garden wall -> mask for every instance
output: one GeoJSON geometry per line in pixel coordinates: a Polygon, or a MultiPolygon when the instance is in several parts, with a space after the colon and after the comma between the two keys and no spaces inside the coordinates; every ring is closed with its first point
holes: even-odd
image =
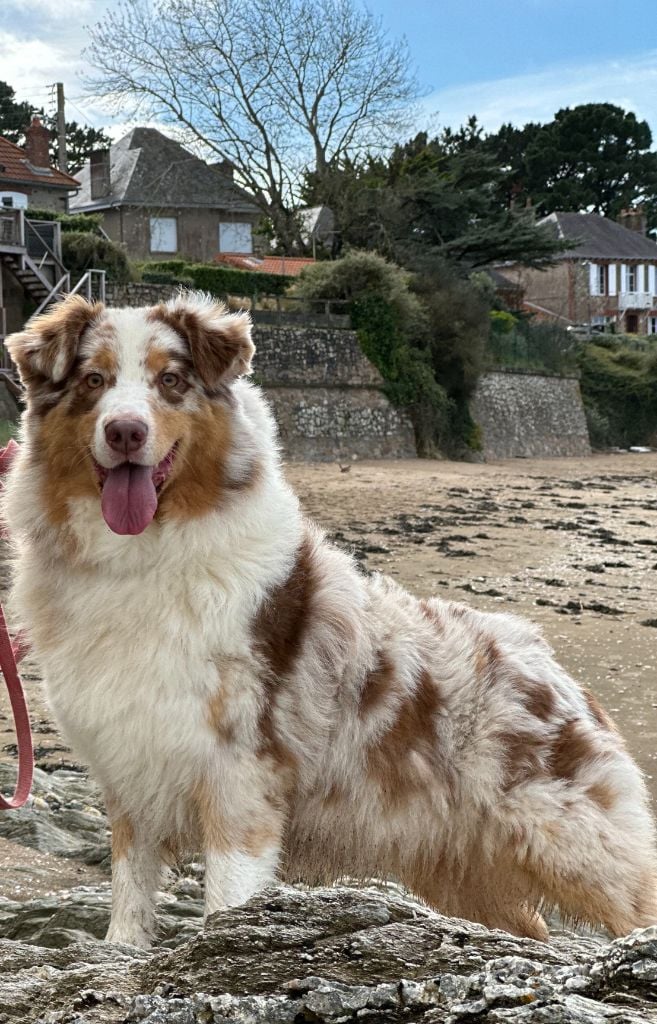
{"type": "Polygon", "coordinates": [[[416,455],[413,429],[409,418],[393,407],[383,392],[383,381],[378,371],[362,353],[356,334],[351,331],[322,328],[281,327],[257,323],[254,332],[256,354],[254,362],[256,380],[263,384],[276,416],[286,457],[295,460],[348,460],[355,455],[359,458],[412,458],[416,455]]]}
{"type": "Polygon", "coordinates": [[[487,460],[520,457],[589,456],[591,452],[587,427],[578,379],[570,377],[547,376],[536,373],[499,371],[486,373],[480,380],[471,405],[472,416],[482,431],[483,454],[487,460]]]}

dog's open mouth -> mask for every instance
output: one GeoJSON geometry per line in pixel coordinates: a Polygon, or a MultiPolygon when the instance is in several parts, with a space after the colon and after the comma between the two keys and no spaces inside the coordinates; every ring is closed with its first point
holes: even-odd
{"type": "Polygon", "coordinates": [[[128,461],[110,469],[102,466],[94,459],[94,466],[101,489],[101,508],[104,520],[112,531],[121,535],[136,535],[142,533],[154,518],[158,503],[158,495],[169,475],[177,453],[178,443],[177,441],[162,461],[155,466],[147,466],[128,461]]]}

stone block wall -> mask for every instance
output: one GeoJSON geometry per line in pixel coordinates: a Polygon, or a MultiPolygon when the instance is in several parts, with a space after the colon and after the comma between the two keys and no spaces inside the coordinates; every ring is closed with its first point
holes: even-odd
{"type": "Polygon", "coordinates": [[[180,286],[159,284],[144,282],[133,282],[123,285],[107,283],[106,288],[106,305],[113,307],[127,307],[136,308],[142,306],[155,305],[161,302],[167,301],[178,293],[180,286]]]}
{"type": "Polygon", "coordinates": [[[519,457],[589,456],[591,451],[578,379],[547,376],[535,373],[503,372],[490,372],[481,377],[471,404],[471,412],[482,433],[483,451],[486,459],[499,459],[519,457]]]}
{"type": "Polygon", "coordinates": [[[293,460],[350,460],[354,455],[360,458],[413,458],[416,454],[413,428],[409,418],[391,405],[383,392],[383,381],[378,371],[362,353],[356,334],[352,331],[318,328],[283,327],[257,324],[254,333],[256,352],[254,361],[255,377],[263,386],[276,416],[285,456],[293,460]]]}

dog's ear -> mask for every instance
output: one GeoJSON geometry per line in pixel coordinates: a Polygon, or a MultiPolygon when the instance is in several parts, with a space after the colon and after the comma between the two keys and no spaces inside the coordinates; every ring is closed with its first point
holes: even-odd
{"type": "Polygon", "coordinates": [[[105,307],[100,302],[89,302],[79,295],[72,295],[28,323],[23,331],[9,336],[5,341],[5,345],[12,359],[18,368],[21,379],[28,389],[31,383],[41,382],[45,379],[55,383],[65,380],[75,361],[81,337],[86,327],[99,317],[105,307]]]}
{"type": "Polygon", "coordinates": [[[212,391],[220,385],[229,383],[238,376],[249,373],[255,348],[251,339],[251,318],[247,312],[230,313],[224,304],[204,297],[191,295],[181,297],[153,308],[150,318],[163,322],[187,341],[195,370],[205,386],[212,391]]]}

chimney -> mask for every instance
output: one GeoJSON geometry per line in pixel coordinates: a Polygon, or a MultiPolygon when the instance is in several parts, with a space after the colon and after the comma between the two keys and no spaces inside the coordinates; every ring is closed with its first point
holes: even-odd
{"type": "Polygon", "coordinates": [[[639,233],[646,236],[647,230],[647,218],[644,206],[639,206],[634,208],[623,209],[618,216],[617,220],[619,224],[628,229],[639,233]]]}
{"type": "Polygon", "coordinates": [[[209,164],[212,169],[216,171],[228,180],[233,181],[234,179],[234,166],[230,160],[223,160],[221,161],[209,164]]]}
{"type": "Polygon", "coordinates": [[[33,166],[40,167],[50,167],[49,145],[51,136],[50,131],[43,125],[38,117],[34,116],[31,123],[25,132],[26,137],[25,150],[28,159],[33,166]]]}
{"type": "Polygon", "coordinates": [[[93,150],[90,156],[90,194],[92,200],[101,199],[109,195],[111,190],[110,167],[110,152],[108,148],[101,150],[93,150]]]}

